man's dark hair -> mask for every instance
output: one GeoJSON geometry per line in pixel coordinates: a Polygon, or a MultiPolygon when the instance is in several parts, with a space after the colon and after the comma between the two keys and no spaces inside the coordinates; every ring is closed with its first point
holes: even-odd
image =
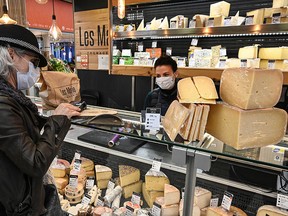
{"type": "Polygon", "coordinates": [[[157,59],[154,65],[155,70],[157,68],[155,67],[166,65],[171,66],[172,69],[174,73],[177,71],[177,63],[169,56],[161,56],[161,57],[157,59]]]}

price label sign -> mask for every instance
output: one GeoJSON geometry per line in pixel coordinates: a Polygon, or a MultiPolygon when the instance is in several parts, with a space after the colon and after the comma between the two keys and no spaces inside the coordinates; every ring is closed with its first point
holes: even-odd
{"type": "Polygon", "coordinates": [[[70,175],[69,182],[69,186],[73,188],[77,188],[78,184],[78,176],[76,175],[70,175]]]}
{"type": "Polygon", "coordinates": [[[135,192],[133,192],[132,196],[131,201],[133,204],[137,204],[140,205],[141,199],[141,195],[135,192]]]}
{"type": "Polygon", "coordinates": [[[124,58],[120,58],[119,63],[119,65],[125,65],[125,59],[124,58]]]}
{"type": "Polygon", "coordinates": [[[219,201],[219,195],[216,195],[212,196],[212,197],[210,201],[210,207],[218,207],[219,201]]]}
{"type": "Polygon", "coordinates": [[[104,201],[103,197],[98,197],[97,204],[96,202],[96,207],[99,206],[104,206],[104,201]]]}
{"type": "Polygon", "coordinates": [[[226,64],[226,60],[225,59],[221,59],[219,62],[219,68],[225,68],[226,64]]]}
{"type": "Polygon", "coordinates": [[[195,28],[196,26],[196,19],[191,19],[193,20],[190,20],[189,24],[189,28],[195,28]]]}
{"type": "Polygon", "coordinates": [[[253,25],[254,15],[250,16],[247,16],[245,20],[245,25],[253,25]]]}
{"type": "Polygon", "coordinates": [[[138,46],[138,50],[139,52],[143,52],[144,48],[143,44],[139,44],[138,46]]]}
{"type": "Polygon", "coordinates": [[[233,200],[234,195],[233,194],[226,191],[224,193],[223,199],[221,205],[221,207],[227,210],[228,211],[229,211],[233,200]]]}
{"type": "Polygon", "coordinates": [[[157,48],[157,41],[153,41],[152,44],[152,48],[157,48]]]}
{"type": "Polygon", "coordinates": [[[86,189],[89,190],[93,188],[95,182],[95,178],[93,177],[87,177],[86,184],[86,189]]]}
{"type": "Polygon", "coordinates": [[[91,196],[87,194],[85,194],[85,196],[83,198],[81,203],[84,205],[89,205],[91,200],[91,196]]]}
{"type": "Polygon", "coordinates": [[[153,204],[152,210],[151,214],[152,212],[152,216],[161,216],[161,205],[160,205],[155,202],[153,204]]]}
{"type": "Polygon", "coordinates": [[[221,48],[220,51],[220,57],[226,56],[227,54],[227,49],[225,48],[221,48]]]}
{"type": "Polygon", "coordinates": [[[268,69],[275,69],[275,60],[268,60],[268,69]]]}
{"type": "Polygon", "coordinates": [[[228,17],[224,19],[224,26],[231,26],[231,17],[228,17]]]}
{"type": "Polygon", "coordinates": [[[156,131],[160,129],[161,111],[161,109],[159,108],[148,108],[146,109],[145,124],[145,129],[148,130],[154,130],[156,131]]]}
{"type": "Polygon", "coordinates": [[[74,170],[78,171],[79,172],[80,172],[82,160],[78,159],[75,159],[74,162],[74,170]]]}
{"type": "Polygon", "coordinates": [[[115,183],[114,182],[110,180],[108,183],[107,189],[109,189],[113,190],[115,186],[115,183]]]}
{"type": "Polygon", "coordinates": [[[277,202],[276,206],[280,208],[285,209],[287,210],[288,208],[288,195],[281,194],[277,194],[277,202]]]}
{"type": "Polygon", "coordinates": [[[167,47],[166,50],[166,54],[167,56],[171,56],[172,54],[172,47],[167,47]]]}
{"type": "Polygon", "coordinates": [[[194,58],[190,58],[189,61],[189,67],[195,67],[195,59],[194,58]]]}
{"type": "Polygon", "coordinates": [[[152,168],[151,169],[155,171],[159,172],[161,168],[162,159],[157,159],[155,157],[152,163],[152,168]]]}
{"type": "Polygon", "coordinates": [[[274,13],[272,17],[272,24],[277,24],[281,23],[281,13],[274,13]]]}
{"type": "Polygon", "coordinates": [[[182,199],[184,199],[185,193],[185,188],[183,188],[182,187],[181,192],[182,199]]]}
{"type": "Polygon", "coordinates": [[[133,216],[134,214],[134,209],[131,207],[127,205],[126,204],[126,209],[125,216],[133,216]]]}
{"type": "Polygon", "coordinates": [[[207,27],[213,27],[214,25],[214,18],[209,18],[207,22],[207,27]]]}
{"type": "Polygon", "coordinates": [[[193,46],[197,46],[198,44],[198,39],[194,38],[193,38],[191,42],[192,47],[193,46]]]}
{"type": "Polygon", "coordinates": [[[247,67],[247,60],[245,59],[241,59],[241,61],[240,66],[243,67],[247,67]]]}
{"type": "Polygon", "coordinates": [[[74,159],[80,159],[81,157],[81,151],[77,150],[76,151],[74,157],[74,159]]]}

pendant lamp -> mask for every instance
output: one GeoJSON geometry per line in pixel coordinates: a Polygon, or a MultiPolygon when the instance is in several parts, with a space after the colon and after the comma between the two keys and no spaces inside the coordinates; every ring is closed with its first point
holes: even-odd
{"type": "Polygon", "coordinates": [[[34,0],[39,4],[46,4],[48,1],[49,0],[34,0]]]}
{"type": "Polygon", "coordinates": [[[3,14],[1,18],[0,19],[0,24],[17,24],[17,21],[14,20],[9,17],[8,13],[8,9],[7,4],[8,6],[8,1],[6,0],[6,5],[3,5],[3,14]]]}
{"type": "Polygon", "coordinates": [[[62,33],[60,29],[57,25],[56,22],[56,18],[54,4],[54,0],[52,1],[53,7],[52,23],[52,24],[49,31],[49,35],[51,39],[52,39],[54,43],[55,42],[60,40],[62,36],[62,33]]]}
{"type": "Polygon", "coordinates": [[[125,17],[125,0],[118,0],[118,16],[121,20],[122,19],[125,17]]]}

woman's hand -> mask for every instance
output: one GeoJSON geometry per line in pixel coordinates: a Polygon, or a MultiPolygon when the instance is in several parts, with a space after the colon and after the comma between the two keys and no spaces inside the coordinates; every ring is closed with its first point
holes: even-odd
{"type": "Polygon", "coordinates": [[[80,111],[81,111],[79,107],[73,105],[68,103],[61,103],[54,111],[52,115],[66,115],[68,118],[69,119],[74,116],[78,116],[80,115],[80,111]]]}

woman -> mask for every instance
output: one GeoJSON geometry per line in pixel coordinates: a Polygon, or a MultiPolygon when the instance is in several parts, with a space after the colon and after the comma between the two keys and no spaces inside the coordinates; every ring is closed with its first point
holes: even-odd
{"type": "Polygon", "coordinates": [[[39,67],[47,66],[47,61],[40,53],[36,37],[26,28],[16,25],[0,25],[0,171],[1,169],[0,181],[0,215],[45,215],[47,211],[44,205],[45,201],[45,192],[42,181],[44,176],[57,153],[70,126],[70,117],[79,115],[80,109],[70,104],[62,104],[55,109],[54,114],[46,119],[42,118],[38,115],[37,107],[20,91],[31,88],[40,76],[39,67]]]}

